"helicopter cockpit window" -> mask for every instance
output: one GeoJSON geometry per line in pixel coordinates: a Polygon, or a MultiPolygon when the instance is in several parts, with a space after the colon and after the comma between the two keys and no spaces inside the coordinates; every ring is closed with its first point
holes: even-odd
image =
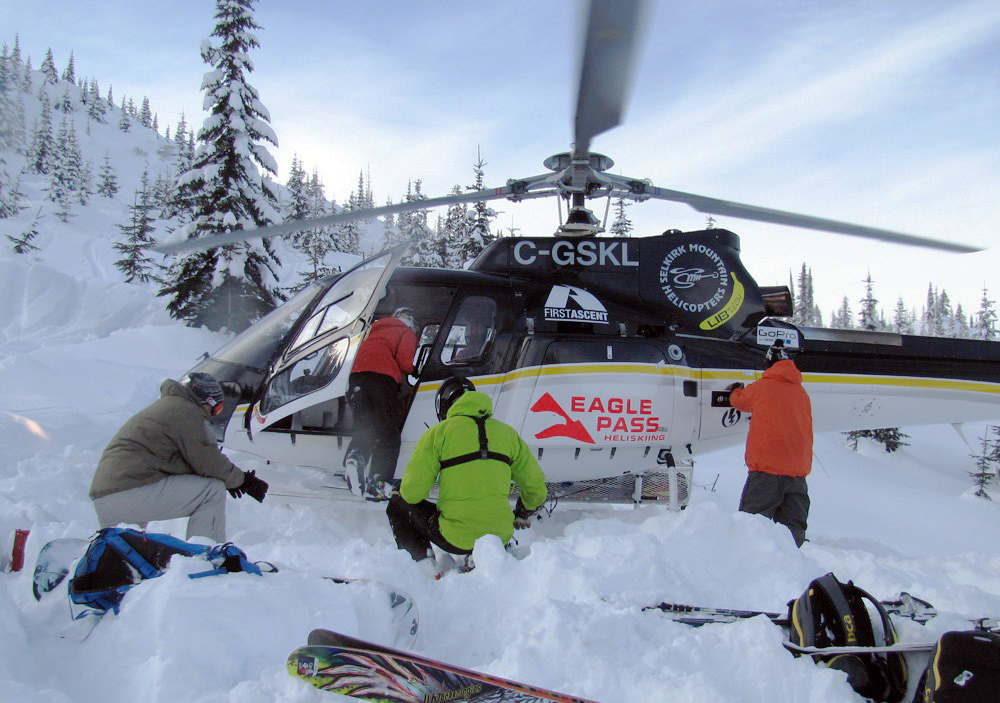
{"type": "Polygon", "coordinates": [[[288,350],[293,351],[316,337],[338,330],[351,323],[359,316],[374,293],[384,269],[392,259],[388,253],[357,268],[351,270],[341,277],[330,287],[316,307],[316,311],[301,329],[288,350]]]}
{"type": "Polygon", "coordinates": [[[448,365],[460,365],[472,363],[481,360],[495,335],[496,325],[496,307],[493,299],[482,296],[471,296],[463,301],[457,314],[448,332],[442,354],[442,361],[448,365]]]}
{"type": "Polygon", "coordinates": [[[290,402],[326,386],[337,374],[344,364],[350,340],[343,337],[334,343],[318,350],[297,361],[272,379],[266,389],[260,404],[261,413],[266,414],[290,402]]]}

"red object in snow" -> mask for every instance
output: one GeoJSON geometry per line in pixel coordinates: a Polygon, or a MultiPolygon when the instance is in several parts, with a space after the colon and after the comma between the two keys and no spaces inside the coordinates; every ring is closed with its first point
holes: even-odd
{"type": "Polygon", "coordinates": [[[23,568],[24,562],[25,545],[30,531],[28,530],[16,529],[14,535],[11,564],[11,571],[17,572],[23,568]]]}

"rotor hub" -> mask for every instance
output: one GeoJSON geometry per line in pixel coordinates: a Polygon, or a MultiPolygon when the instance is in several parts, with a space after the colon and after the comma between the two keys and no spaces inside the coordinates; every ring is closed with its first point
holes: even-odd
{"type": "Polygon", "coordinates": [[[545,168],[555,172],[563,171],[571,167],[577,167],[584,166],[594,171],[601,172],[607,171],[614,166],[614,161],[609,157],[602,154],[592,153],[586,154],[583,158],[577,157],[570,153],[565,152],[551,156],[544,160],[543,164],[545,168]]]}

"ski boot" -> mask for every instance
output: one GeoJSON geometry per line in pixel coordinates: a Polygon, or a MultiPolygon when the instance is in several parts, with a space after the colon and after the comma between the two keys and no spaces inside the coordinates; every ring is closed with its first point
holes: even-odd
{"type": "Polygon", "coordinates": [[[362,457],[356,451],[348,454],[344,462],[345,472],[345,476],[350,492],[355,496],[360,497],[363,495],[365,484],[365,468],[366,462],[362,461],[362,457]]]}

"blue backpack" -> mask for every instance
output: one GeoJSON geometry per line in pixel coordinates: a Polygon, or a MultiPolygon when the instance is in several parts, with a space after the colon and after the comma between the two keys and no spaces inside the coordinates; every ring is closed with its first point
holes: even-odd
{"type": "Polygon", "coordinates": [[[202,573],[190,574],[191,578],[241,571],[261,575],[261,568],[247,560],[246,554],[232,543],[209,546],[190,543],[166,534],[143,532],[127,528],[106,528],[100,530],[91,541],[85,554],[79,560],[69,585],[70,602],[80,607],[73,619],[79,619],[91,615],[102,615],[110,610],[117,614],[121,600],[128,591],[143,580],[158,577],[164,572],[171,557],[175,555],[205,558],[213,567],[202,573]]]}

